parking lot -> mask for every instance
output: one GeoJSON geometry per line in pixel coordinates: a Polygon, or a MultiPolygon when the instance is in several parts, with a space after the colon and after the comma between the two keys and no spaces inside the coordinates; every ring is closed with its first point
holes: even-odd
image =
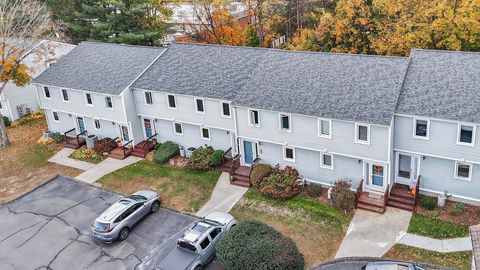
{"type": "MultiPolygon", "coordinates": [[[[106,244],[94,242],[90,237],[90,226],[95,218],[119,198],[119,194],[62,177],[58,177],[53,180],[11,203],[0,206],[0,269],[4,270],[11,269],[150,269],[157,259],[167,254],[175,245],[175,240],[179,235],[195,218],[191,216],[162,208],[156,213],[147,217],[136,226],[125,241],[106,244]]],[[[208,269],[216,268],[214,263],[208,269]]]]}

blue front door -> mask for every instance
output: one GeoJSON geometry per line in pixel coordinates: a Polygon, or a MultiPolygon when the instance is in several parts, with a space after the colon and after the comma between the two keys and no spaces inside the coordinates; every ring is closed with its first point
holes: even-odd
{"type": "Polygon", "coordinates": [[[153,131],[151,121],[150,119],[144,119],[144,125],[145,129],[146,137],[149,138],[153,135],[153,131]]]}
{"type": "Polygon", "coordinates": [[[249,141],[244,141],[244,159],[246,164],[252,164],[253,162],[253,143],[249,141]]]}
{"type": "Polygon", "coordinates": [[[82,117],[78,117],[77,120],[78,124],[79,132],[82,133],[86,130],[85,127],[84,119],[82,117]]]}

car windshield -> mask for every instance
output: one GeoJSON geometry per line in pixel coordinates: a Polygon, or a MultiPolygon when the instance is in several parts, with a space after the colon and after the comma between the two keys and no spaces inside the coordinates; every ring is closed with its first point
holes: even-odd
{"type": "Polygon", "coordinates": [[[99,231],[107,231],[109,227],[109,224],[108,223],[104,223],[96,221],[94,225],[95,229],[99,231]]]}
{"type": "Polygon", "coordinates": [[[147,200],[147,198],[143,196],[139,195],[132,195],[127,198],[129,198],[138,202],[139,201],[143,201],[147,200]]]}

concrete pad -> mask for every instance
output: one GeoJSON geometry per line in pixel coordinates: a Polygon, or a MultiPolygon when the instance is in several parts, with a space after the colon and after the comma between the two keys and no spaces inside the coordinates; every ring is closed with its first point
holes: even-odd
{"type": "Polygon", "coordinates": [[[418,235],[408,233],[398,241],[398,243],[410,246],[424,249],[442,253],[468,251],[472,250],[472,245],[470,237],[459,238],[445,239],[435,239],[418,235]]]}
{"type": "Polygon", "coordinates": [[[379,214],[358,209],[355,213],[346,234],[336,255],[336,258],[347,257],[381,257],[400,239],[406,234],[412,213],[410,212],[394,208],[387,207],[385,214],[379,214]]]}
{"type": "Polygon", "coordinates": [[[83,161],[76,160],[69,157],[74,151],[74,149],[66,148],[64,148],[61,150],[48,160],[49,162],[56,163],[61,165],[78,169],[83,170],[87,170],[95,166],[95,164],[93,164],[83,161]]]}
{"type": "Polygon", "coordinates": [[[249,189],[247,188],[234,185],[230,184],[229,177],[229,173],[223,172],[220,177],[215,187],[211,197],[209,201],[196,213],[197,216],[202,217],[206,216],[209,213],[215,211],[229,212],[232,208],[245,193],[249,189]]]}
{"type": "Polygon", "coordinates": [[[76,179],[89,183],[92,183],[104,176],[110,173],[127,166],[135,163],[143,159],[138,157],[130,156],[125,159],[121,160],[110,158],[106,159],[100,163],[92,167],[76,177],[76,179]]]}

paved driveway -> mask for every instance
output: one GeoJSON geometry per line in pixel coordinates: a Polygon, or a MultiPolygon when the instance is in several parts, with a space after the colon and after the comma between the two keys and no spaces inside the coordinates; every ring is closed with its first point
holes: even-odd
{"type": "Polygon", "coordinates": [[[147,217],[136,226],[126,241],[109,244],[103,244],[92,241],[90,237],[90,226],[93,220],[110,205],[120,197],[118,194],[62,177],[58,177],[53,180],[15,201],[0,207],[0,269],[4,270],[15,269],[136,269],[143,260],[148,263],[150,255],[154,256],[165,253],[175,245],[175,240],[180,232],[193,221],[194,217],[162,208],[156,213],[147,217]]]}

